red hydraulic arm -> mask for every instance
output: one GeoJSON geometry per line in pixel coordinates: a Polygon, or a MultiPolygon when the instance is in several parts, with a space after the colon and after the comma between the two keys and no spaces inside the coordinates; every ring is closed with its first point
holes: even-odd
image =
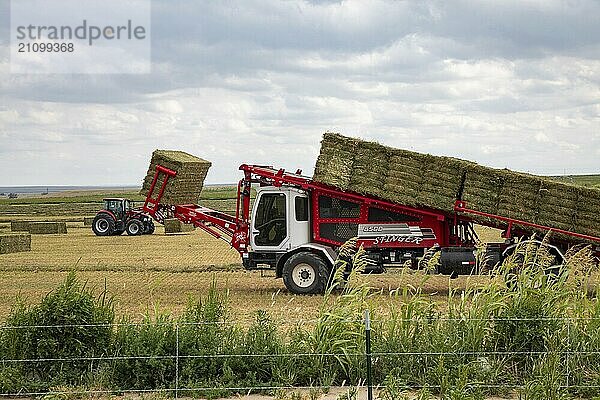
{"type": "Polygon", "coordinates": [[[163,216],[159,214],[160,202],[165,190],[168,180],[172,177],[176,176],[177,172],[164,167],[160,165],[157,165],[155,174],[144,203],[143,210],[151,215],[156,220],[162,223],[164,218],[163,216]],[[157,183],[162,175],[162,179],[156,197],[153,197],[157,183]]]}

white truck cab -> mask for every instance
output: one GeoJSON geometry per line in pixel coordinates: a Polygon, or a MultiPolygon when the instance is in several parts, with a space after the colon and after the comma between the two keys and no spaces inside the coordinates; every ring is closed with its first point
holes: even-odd
{"type": "Polygon", "coordinates": [[[311,239],[311,227],[310,196],[304,191],[296,188],[283,186],[279,187],[268,186],[259,188],[252,212],[250,234],[250,251],[242,256],[246,269],[275,269],[277,277],[283,277],[285,285],[293,292],[299,294],[310,293],[321,293],[337,256],[336,252],[330,247],[315,243],[311,239]]]}
{"type": "Polygon", "coordinates": [[[303,190],[287,187],[267,187],[258,189],[251,221],[251,248],[255,251],[281,251],[286,252],[306,244],[310,243],[309,198],[303,190]]]}

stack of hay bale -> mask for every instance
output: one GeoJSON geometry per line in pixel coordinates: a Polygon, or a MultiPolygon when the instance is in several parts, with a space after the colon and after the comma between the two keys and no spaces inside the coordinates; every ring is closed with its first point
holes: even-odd
{"type": "Polygon", "coordinates": [[[0,234],[0,254],[5,254],[19,252],[31,251],[31,234],[0,234]]]}
{"type": "Polygon", "coordinates": [[[397,203],[413,206],[422,206],[451,212],[458,194],[461,188],[464,172],[471,163],[453,158],[432,156],[399,149],[390,148],[379,144],[346,137],[338,134],[326,133],[323,138],[321,149],[315,168],[314,180],[342,189],[379,197],[397,203]]]}
{"type": "MultiPolygon", "coordinates": [[[[177,172],[176,176],[169,179],[168,183],[160,203],[167,204],[193,204],[198,203],[202,189],[204,180],[211,165],[210,162],[181,151],[161,150],[155,150],[152,155],[151,162],[140,193],[144,196],[147,196],[154,178],[157,164],[177,172]]],[[[153,196],[155,197],[163,181],[161,180],[157,182],[153,196]]]]}
{"type": "MultiPolygon", "coordinates": [[[[315,167],[314,180],[345,190],[378,197],[395,203],[452,212],[457,199],[464,200],[469,208],[487,213],[594,236],[600,236],[600,190],[570,185],[545,178],[522,173],[485,167],[472,162],[446,157],[440,157],[392,148],[332,133],[326,133],[323,138],[320,153],[315,167]]],[[[498,221],[482,217],[469,215],[479,222],[497,226],[498,221]]]]}
{"type": "Polygon", "coordinates": [[[34,234],[66,234],[67,230],[66,223],[64,222],[29,222],[29,233],[34,234]]]}
{"type": "Polygon", "coordinates": [[[164,224],[165,232],[166,234],[173,233],[182,233],[191,232],[195,229],[194,225],[182,223],[179,219],[174,218],[172,219],[165,219],[163,223],[164,224]]]}

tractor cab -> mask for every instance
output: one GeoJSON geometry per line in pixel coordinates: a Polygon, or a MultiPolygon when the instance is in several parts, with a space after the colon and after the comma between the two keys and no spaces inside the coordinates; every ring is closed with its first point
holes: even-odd
{"type": "Polygon", "coordinates": [[[104,205],[104,210],[108,211],[114,214],[117,219],[123,219],[126,214],[131,211],[134,207],[134,203],[128,199],[118,198],[107,198],[103,199],[104,205]]]}

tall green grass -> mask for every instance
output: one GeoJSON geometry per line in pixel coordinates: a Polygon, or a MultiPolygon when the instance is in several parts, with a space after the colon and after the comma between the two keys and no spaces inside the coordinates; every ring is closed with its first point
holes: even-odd
{"type": "Polygon", "coordinates": [[[390,293],[387,307],[373,307],[372,291],[357,275],[369,262],[363,250],[346,246],[339,261],[333,286],[326,292],[316,321],[284,330],[263,311],[257,311],[254,321],[244,327],[229,317],[228,292],[218,291],[214,282],[206,297],[190,301],[185,313],[179,318],[158,311],[147,315],[140,324],[124,318],[115,323],[111,300],[104,296],[97,298],[72,275],[37,306],[17,305],[0,332],[0,389],[4,393],[50,390],[57,387],[72,386],[119,392],[129,389],[144,390],[186,388],[180,395],[218,397],[256,387],[357,385],[365,380],[365,338],[362,314],[368,308],[373,318],[373,370],[375,383],[382,386],[381,398],[410,398],[410,389],[426,399],[431,395],[454,399],[477,399],[492,395],[519,394],[524,398],[559,399],[600,396],[600,303],[595,295],[590,296],[586,288],[588,271],[596,264],[588,247],[568,253],[566,264],[558,270],[553,266],[554,260],[544,246],[523,243],[500,267],[487,285],[448,295],[447,302],[438,305],[418,288],[408,287],[390,293]],[[47,358],[98,358],[94,360],[13,363],[5,360],[47,358]],[[349,264],[355,265],[344,288],[340,284],[349,264]],[[52,328],[16,328],[20,325],[44,325],[52,328]],[[79,328],[52,327],[65,324],[79,324],[79,328]]]}

